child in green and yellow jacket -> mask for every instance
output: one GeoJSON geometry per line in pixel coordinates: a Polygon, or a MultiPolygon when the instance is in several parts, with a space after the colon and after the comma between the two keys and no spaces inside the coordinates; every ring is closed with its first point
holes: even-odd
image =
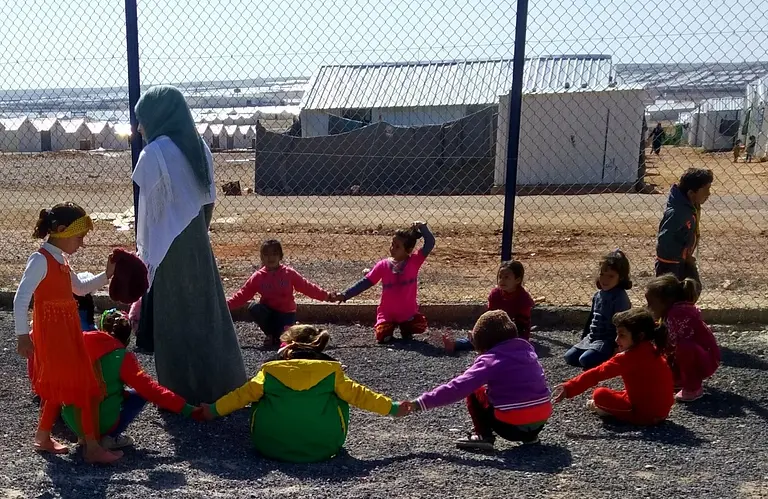
{"type": "MultiPolygon", "coordinates": [[[[160,385],[144,372],[134,354],[126,350],[131,334],[131,326],[126,314],[116,309],[104,311],[99,324],[100,330],[84,332],[86,352],[96,368],[98,380],[104,385],[106,394],[95,414],[99,419],[95,425],[101,435],[101,446],[113,450],[133,445],[133,438],[122,434],[128,426],[141,412],[148,401],[163,409],[190,417],[194,411],[200,412],[202,410],[186,403],[184,399],[166,388],[160,385]]],[[[82,436],[78,411],[74,406],[64,406],[61,415],[67,426],[78,435],[82,436]]]]}
{"type": "Polygon", "coordinates": [[[349,426],[349,404],[382,415],[404,416],[405,411],[398,403],[353,381],[346,376],[340,363],[323,352],[329,340],[329,333],[313,326],[296,324],[280,336],[284,346],[278,351],[278,359],[264,364],[258,374],[244,385],[219,399],[212,405],[202,404],[204,419],[210,419],[227,415],[251,403],[250,430],[252,443],[258,452],[268,458],[290,462],[314,462],[326,460],[337,454],[345,443],[349,426]]]}

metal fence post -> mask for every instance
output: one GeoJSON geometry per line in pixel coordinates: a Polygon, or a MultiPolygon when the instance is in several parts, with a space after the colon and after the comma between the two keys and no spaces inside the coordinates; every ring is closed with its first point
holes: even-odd
{"type": "MultiPolygon", "coordinates": [[[[131,172],[135,169],[143,144],[142,138],[138,131],[138,124],[135,112],[135,107],[140,95],[140,72],[137,6],[136,0],[125,0],[127,56],[128,80],[129,104],[129,112],[131,128],[131,151],[132,155],[131,172]]],[[[134,182],[133,187],[134,219],[134,232],[137,228],[138,214],[138,187],[134,182]]]]}
{"type": "Polygon", "coordinates": [[[510,95],[508,122],[509,126],[507,147],[504,212],[501,255],[503,261],[510,260],[512,256],[515,205],[516,199],[517,176],[521,119],[524,68],[528,5],[528,0],[517,0],[516,23],[513,62],[513,74],[510,95]]]}

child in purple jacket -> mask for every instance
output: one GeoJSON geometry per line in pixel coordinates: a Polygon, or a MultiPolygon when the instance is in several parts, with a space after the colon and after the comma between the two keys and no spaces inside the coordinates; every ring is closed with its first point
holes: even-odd
{"type": "Polygon", "coordinates": [[[479,354],[472,366],[459,376],[410,402],[410,413],[451,404],[465,398],[474,427],[474,432],[456,442],[457,447],[465,449],[493,450],[496,435],[506,440],[522,442],[526,444],[537,443],[539,434],[552,412],[550,393],[545,375],[532,345],[527,341],[518,337],[516,326],[505,311],[497,310],[484,313],[478,320],[471,334],[472,343],[479,354]]]}

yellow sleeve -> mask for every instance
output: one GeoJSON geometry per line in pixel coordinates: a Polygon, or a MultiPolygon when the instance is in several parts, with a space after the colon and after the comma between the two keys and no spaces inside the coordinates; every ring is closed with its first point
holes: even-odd
{"type": "Polygon", "coordinates": [[[225,416],[237,410],[244,408],[249,404],[258,401],[263,395],[264,375],[262,370],[256,376],[237,389],[223,396],[217,400],[213,408],[218,416],[225,416]]]}
{"type": "Polygon", "coordinates": [[[341,372],[336,372],[335,392],[339,398],[352,405],[361,409],[376,413],[383,415],[388,415],[392,409],[393,405],[391,399],[383,395],[373,391],[362,385],[357,383],[349,378],[341,372]]]}

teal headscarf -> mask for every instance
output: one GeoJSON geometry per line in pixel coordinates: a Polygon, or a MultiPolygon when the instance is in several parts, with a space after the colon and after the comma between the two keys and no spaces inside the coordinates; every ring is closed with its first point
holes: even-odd
{"type": "Polygon", "coordinates": [[[137,118],[144,130],[144,137],[148,144],[161,136],[168,136],[182,152],[189,162],[198,181],[203,188],[209,188],[211,183],[203,141],[198,133],[190,111],[182,94],[178,89],[172,86],[154,86],[141,96],[135,108],[137,118]]]}

